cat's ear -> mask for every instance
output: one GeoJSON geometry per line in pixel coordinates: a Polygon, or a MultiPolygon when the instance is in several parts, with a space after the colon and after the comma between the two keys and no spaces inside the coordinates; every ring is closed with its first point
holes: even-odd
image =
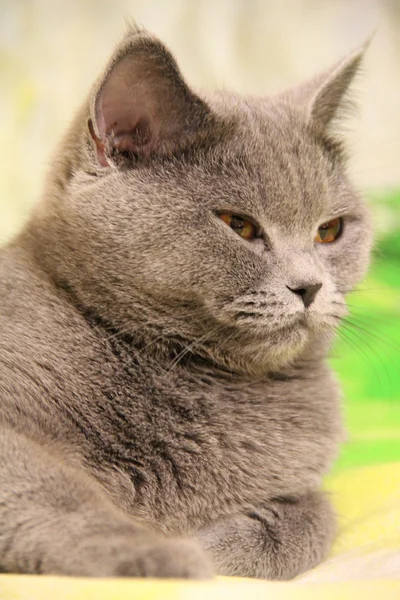
{"type": "Polygon", "coordinates": [[[368,40],[364,45],[349,54],[329,69],[303,84],[285,93],[284,98],[300,107],[305,111],[307,120],[320,130],[325,131],[329,130],[331,124],[339,119],[349,106],[349,89],[356,75],[359,71],[363,58],[371,40],[368,40]]]}
{"type": "Polygon", "coordinates": [[[188,88],[173,57],[163,44],[143,31],[135,30],[119,46],[94,91],[91,102],[91,118],[88,123],[90,134],[95,146],[99,163],[103,166],[118,165],[119,161],[134,162],[151,154],[170,150],[196,132],[207,120],[210,112],[206,104],[188,88]]]}

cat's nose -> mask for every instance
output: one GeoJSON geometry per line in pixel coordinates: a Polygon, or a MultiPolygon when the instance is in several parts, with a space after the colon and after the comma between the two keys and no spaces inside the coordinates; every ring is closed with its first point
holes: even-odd
{"type": "Polygon", "coordinates": [[[302,284],[295,288],[288,286],[286,287],[295,294],[301,297],[305,307],[307,308],[311,305],[315,298],[317,293],[322,288],[322,283],[316,283],[312,284],[302,284]]]}

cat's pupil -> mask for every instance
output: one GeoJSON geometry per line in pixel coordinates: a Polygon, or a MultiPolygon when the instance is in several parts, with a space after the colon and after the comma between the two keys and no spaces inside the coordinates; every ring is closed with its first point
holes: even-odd
{"type": "Polygon", "coordinates": [[[319,228],[319,235],[322,241],[323,240],[327,237],[327,236],[329,232],[329,227],[327,226],[323,226],[319,228]]]}
{"type": "Polygon", "coordinates": [[[241,231],[244,227],[244,220],[241,218],[236,216],[232,216],[231,220],[230,225],[231,228],[236,231],[240,230],[241,231]]]}

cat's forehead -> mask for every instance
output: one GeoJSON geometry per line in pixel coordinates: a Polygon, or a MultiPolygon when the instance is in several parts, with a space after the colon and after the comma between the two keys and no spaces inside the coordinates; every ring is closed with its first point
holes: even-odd
{"type": "Polygon", "coordinates": [[[230,202],[245,213],[272,219],[286,227],[295,222],[296,226],[309,224],[310,220],[318,220],[335,212],[338,196],[342,194],[344,186],[335,160],[313,134],[307,125],[302,114],[281,102],[267,99],[231,97],[227,100],[225,96],[223,107],[217,98],[218,110],[224,110],[226,120],[230,119],[233,125],[229,135],[212,151],[208,168],[211,175],[214,165],[223,165],[218,174],[219,180],[212,176],[216,195],[230,196],[230,202]]]}

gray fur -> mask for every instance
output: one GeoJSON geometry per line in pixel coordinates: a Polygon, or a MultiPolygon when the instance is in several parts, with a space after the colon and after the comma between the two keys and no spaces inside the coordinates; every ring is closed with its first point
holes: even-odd
{"type": "Polygon", "coordinates": [[[172,57],[160,42],[140,30],[132,30],[119,46],[56,154],[43,197],[25,230],[0,254],[0,568],[8,572],[208,578],[212,572],[286,580],[316,565],[327,555],[336,525],[330,503],[319,490],[322,477],[333,463],[342,434],[337,384],[326,362],[334,331],[345,312],[345,294],[355,286],[367,268],[371,237],[367,208],[347,179],[344,148],[330,130],[362,55],[362,50],[300,89],[269,99],[222,93],[198,96],[186,86],[172,57]],[[262,227],[265,237],[250,242],[242,239],[215,214],[222,209],[253,217],[262,227]],[[319,225],[337,215],[345,216],[344,235],[332,244],[318,245],[312,241],[319,225]],[[318,283],[323,285],[309,309],[287,288],[318,283]]]}

